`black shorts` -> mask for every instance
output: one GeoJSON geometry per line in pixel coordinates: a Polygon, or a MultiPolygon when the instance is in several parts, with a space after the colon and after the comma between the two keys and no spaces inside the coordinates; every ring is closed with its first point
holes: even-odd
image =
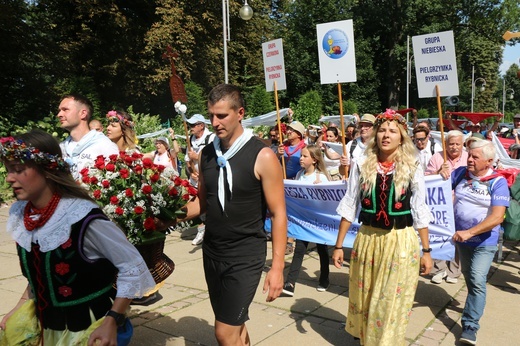
{"type": "Polygon", "coordinates": [[[217,261],[205,255],[203,257],[205,276],[208,288],[211,304],[217,321],[234,326],[239,326],[245,323],[249,318],[248,311],[257,289],[265,263],[265,259],[258,259],[243,261],[217,261]]]}

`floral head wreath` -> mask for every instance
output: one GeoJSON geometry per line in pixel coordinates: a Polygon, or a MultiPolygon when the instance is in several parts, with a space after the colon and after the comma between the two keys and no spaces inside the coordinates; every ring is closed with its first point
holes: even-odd
{"type": "Polygon", "coordinates": [[[386,121],[396,121],[404,127],[405,131],[409,130],[408,129],[406,120],[402,115],[391,109],[387,109],[384,113],[377,115],[374,125],[379,127],[380,126],[386,121]]]}
{"type": "Polygon", "coordinates": [[[113,122],[117,122],[121,123],[127,127],[128,127],[131,129],[135,128],[134,127],[134,123],[131,121],[125,118],[119,114],[114,110],[112,110],[108,112],[106,116],[109,121],[113,122]]]}
{"type": "Polygon", "coordinates": [[[12,137],[0,138],[0,159],[7,161],[19,160],[23,163],[26,161],[31,161],[48,169],[53,170],[69,171],[69,166],[63,159],[61,155],[55,155],[48,153],[42,152],[37,148],[29,146],[21,139],[15,139],[12,137]]]}

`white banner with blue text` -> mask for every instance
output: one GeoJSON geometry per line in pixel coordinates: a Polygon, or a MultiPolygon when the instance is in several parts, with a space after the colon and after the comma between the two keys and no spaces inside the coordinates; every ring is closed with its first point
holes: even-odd
{"type": "MultiPolygon", "coordinates": [[[[327,182],[319,184],[311,184],[290,180],[284,180],[284,184],[288,222],[288,236],[293,238],[321,244],[331,245],[335,244],[341,217],[336,213],[336,208],[346,192],[347,186],[345,182],[327,182]]],[[[454,222],[451,184],[450,180],[444,181],[440,175],[425,176],[426,190],[426,202],[430,209],[434,220],[429,227],[429,236],[432,258],[450,260],[454,258],[454,246],[451,238],[454,232],[454,222]]],[[[354,221],[348,231],[343,243],[343,247],[352,248],[360,224],[354,221]]],[[[269,217],[265,224],[266,231],[270,233],[271,225],[269,217]]]]}

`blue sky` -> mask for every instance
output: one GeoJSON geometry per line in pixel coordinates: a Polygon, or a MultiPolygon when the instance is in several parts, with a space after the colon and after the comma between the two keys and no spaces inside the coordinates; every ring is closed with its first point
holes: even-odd
{"type": "Polygon", "coordinates": [[[516,44],[515,46],[512,46],[508,44],[505,49],[504,52],[502,65],[500,67],[500,75],[504,75],[508,68],[514,63],[517,65],[520,65],[519,58],[520,60],[520,44],[516,44]]]}

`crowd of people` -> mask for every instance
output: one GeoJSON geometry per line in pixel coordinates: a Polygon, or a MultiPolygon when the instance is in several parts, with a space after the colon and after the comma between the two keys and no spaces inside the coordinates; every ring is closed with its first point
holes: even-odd
{"type": "MultiPolygon", "coordinates": [[[[507,133],[498,128],[499,119],[485,134],[474,124],[447,132],[444,146],[432,139],[430,123],[414,121],[411,129],[402,115],[389,109],[380,114],[364,114],[349,124],[303,124],[289,111],[290,121],[282,126],[273,126],[265,139],[242,127],[246,107],[241,91],[233,85],[223,84],[215,87],[208,95],[209,120],[196,113],[186,121],[191,133],[183,149],[171,128],[165,137],[156,137],[154,152],[142,154],[158,165],[174,169],[178,175],[185,174],[198,190],[198,199],[186,203],[184,220],[197,217],[202,220],[192,244],[202,246],[204,269],[211,304],[215,317],[215,336],[219,344],[251,344],[245,323],[249,318],[249,309],[264,270],[268,240],[272,240],[272,262],[263,285],[266,301],[272,301],[282,294],[294,296],[296,284],[309,243],[304,239],[287,238],[287,219],[283,185],[286,178],[314,184],[335,180],[347,182],[347,191],[336,210],[341,217],[336,244],[331,252],[326,244],[315,244],[321,261],[317,292],[329,289],[329,264],[342,268],[344,261],[343,240],[351,223],[358,219],[361,224],[350,256],[348,312],[346,330],[364,345],[403,343],[418,281],[418,275],[430,275],[433,283],[456,283],[461,272],[469,290],[463,313],[461,342],[474,344],[486,301],[486,276],[497,248],[500,225],[509,202],[509,190],[505,179],[494,174],[495,146],[487,139],[490,132],[507,133]],[[456,255],[452,261],[432,260],[428,231],[431,214],[425,203],[424,175],[437,174],[453,182],[456,255]],[[293,254],[291,264],[284,280],[284,261],[287,254],[293,254]],[[273,224],[269,235],[264,229],[267,212],[273,224]],[[331,146],[341,142],[347,143],[341,153],[331,146]],[[178,154],[184,151],[185,162],[181,163],[178,154]],[[464,142],[467,130],[474,134],[464,142]]],[[[59,144],[51,135],[35,130],[21,135],[0,139],[0,158],[7,170],[7,179],[17,199],[11,208],[7,229],[15,241],[28,284],[19,302],[0,322],[0,329],[5,330],[27,322],[22,316],[31,310],[36,330],[33,335],[50,345],[87,340],[89,345],[127,344],[131,333],[131,325],[125,314],[131,302],[149,298],[158,288],[138,251],[126,239],[123,232],[105,216],[86,191],[77,182],[81,171],[101,155],[139,152],[133,118],[122,110],[109,110],[104,122],[92,118],[93,104],[81,95],[71,94],[63,97],[57,117],[69,136],[59,144]]],[[[511,134],[520,146],[516,129],[520,122],[518,114],[511,134]]],[[[175,223],[162,222],[165,228],[175,223]]]]}

